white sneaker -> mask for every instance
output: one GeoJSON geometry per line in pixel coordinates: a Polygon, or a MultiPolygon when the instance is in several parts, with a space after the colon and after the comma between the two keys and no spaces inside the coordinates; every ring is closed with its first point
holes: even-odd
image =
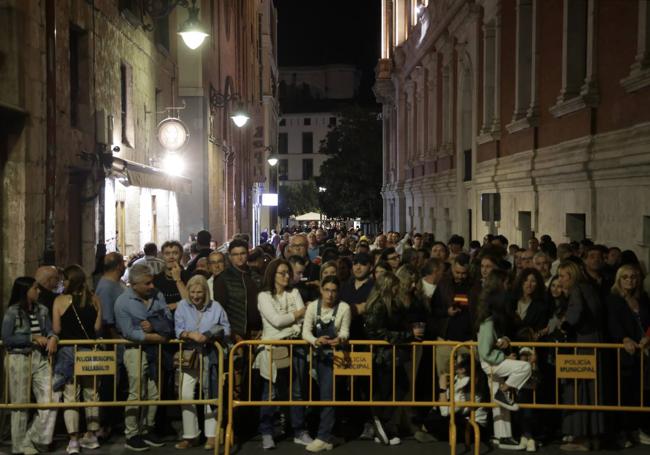
{"type": "Polygon", "coordinates": [[[81,448],[90,449],[96,449],[100,447],[100,445],[96,436],[91,434],[90,436],[86,435],[79,440],[79,444],[81,448]]]}
{"type": "Polygon", "coordinates": [[[295,436],[293,441],[297,444],[306,446],[310,444],[315,441],[310,437],[310,436],[307,431],[302,431],[302,432],[295,436]]]}
{"type": "Polygon", "coordinates": [[[536,452],[537,448],[536,441],[533,439],[531,438],[527,440],[525,448],[527,452],[536,452]]]}
{"type": "Polygon", "coordinates": [[[389,439],[389,445],[392,446],[400,445],[401,443],[401,439],[398,437],[394,437],[389,439]]]}
{"type": "Polygon", "coordinates": [[[313,452],[328,451],[333,449],[333,444],[327,442],[319,439],[317,438],[310,443],[306,446],[306,450],[310,452],[313,452]]]}
{"type": "Polygon", "coordinates": [[[373,423],[375,435],[375,442],[380,441],[378,442],[385,445],[389,445],[389,439],[382,424],[380,420],[377,416],[373,416],[373,423]]]}
{"type": "Polygon", "coordinates": [[[274,441],[272,435],[264,434],[266,435],[262,435],[262,447],[264,450],[268,450],[275,449],[276,446],[274,441]]]}
{"type": "Polygon", "coordinates": [[[66,449],[66,453],[70,455],[77,454],[81,453],[80,452],[80,445],[78,440],[70,440],[68,445],[66,449]]]}
{"type": "Polygon", "coordinates": [[[638,442],[641,444],[646,445],[650,445],[650,435],[649,435],[640,429],[639,428],[638,435],[638,442]]]}

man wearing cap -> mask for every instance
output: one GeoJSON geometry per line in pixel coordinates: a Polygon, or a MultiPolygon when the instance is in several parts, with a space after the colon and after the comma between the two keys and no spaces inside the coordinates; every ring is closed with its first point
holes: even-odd
{"type": "Polygon", "coordinates": [[[196,245],[198,250],[197,255],[192,258],[192,259],[187,265],[186,269],[189,274],[193,273],[196,267],[198,260],[202,258],[207,258],[213,250],[210,247],[211,240],[212,240],[210,232],[206,230],[202,230],[197,233],[196,245]]]}

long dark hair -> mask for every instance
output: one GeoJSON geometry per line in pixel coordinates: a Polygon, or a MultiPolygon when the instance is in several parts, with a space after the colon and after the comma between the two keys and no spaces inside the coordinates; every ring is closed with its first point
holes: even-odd
{"type": "Polygon", "coordinates": [[[84,307],[88,302],[92,300],[92,295],[87,284],[87,278],[85,273],[81,266],[74,264],[65,268],[63,272],[64,278],[68,283],[64,290],[64,294],[71,295],[73,298],[73,303],[79,302],[78,303],[80,307],[84,307]]]}
{"type": "MultiPolygon", "coordinates": [[[[275,278],[277,270],[280,265],[286,265],[291,278],[292,268],[290,262],[283,258],[277,258],[270,262],[266,268],[262,285],[262,291],[267,291],[271,293],[271,295],[275,295],[276,292],[275,287],[275,278]]],[[[292,288],[290,279],[285,291],[289,292],[292,288]]]]}
{"type": "Polygon", "coordinates": [[[477,319],[478,326],[490,317],[493,323],[495,332],[500,336],[511,336],[515,333],[514,318],[514,314],[511,303],[511,299],[508,293],[504,291],[496,291],[486,296],[484,302],[482,302],[483,308],[482,314],[477,319]]]}
{"type": "Polygon", "coordinates": [[[19,304],[22,308],[27,306],[27,294],[29,290],[35,282],[35,278],[27,276],[23,276],[15,279],[12,288],[9,305],[19,304]]]}
{"type": "MultiPolygon", "coordinates": [[[[509,307],[508,303],[509,299],[506,288],[508,273],[500,269],[493,269],[487,277],[483,286],[483,289],[479,298],[479,303],[477,311],[476,328],[478,330],[481,324],[490,317],[494,317],[494,307],[496,307],[498,313],[500,309],[499,304],[501,303],[509,307]],[[493,302],[497,298],[504,301],[493,302]]],[[[506,309],[502,311],[508,313],[510,309],[506,309]]],[[[507,326],[500,329],[507,330],[507,326]]],[[[494,322],[496,328],[498,322],[494,322]]]]}
{"type": "Polygon", "coordinates": [[[567,297],[563,293],[558,299],[552,295],[551,288],[554,282],[558,281],[559,277],[558,275],[554,275],[551,280],[546,291],[546,300],[549,313],[549,316],[557,315],[558,317],[562,317],[566,312],[568,305],[568,301],[567,297]]]}
{"type": "Polygon", "coordinates": [[[544,301],[545,286],[543,278],[541,274],[537,269],[531,268],[526,268],[517,276],[512,289],[515,303],[523,297],[523,285],[530,275],[534,276],[536,284],[536,288],[531,298],[532,301],[544,301]]]}

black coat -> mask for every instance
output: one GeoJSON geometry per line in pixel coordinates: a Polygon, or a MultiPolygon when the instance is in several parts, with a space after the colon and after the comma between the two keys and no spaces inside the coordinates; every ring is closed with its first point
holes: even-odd
{"type": "MultiPolygon", "coordinates": [[[[629,338],[638,343],[645,335],[650,327],[650,300],[644,292],[639,300],[639,312],[638,319],[625,300],[622,296],[612,293],[607,296],[606,303],[607,307],[608,323],[607,331],[609,340],[614,343],[622,343],[624,338],[629,338]]],[[[621,367],[625,370],[632,368],[638,361],[638,352],[633,355],[628,354],[623,350],[621,350],[621,367]]]]}
{"type": "MultiPolygon", "coordinates": [[[[543,329],[547,326],[549,319],[549,313],[546,301],[543,299],[533,299],[530,304],[523,320],[516,314],[517,301],[514,301],[513,305],[515,310],[515,314],[517,321],[517,333],[522,335],[526,333],[536,333],[543,329]]],[[[520,336],[527,341],[532,341],[529,336],[520,336]]]]}

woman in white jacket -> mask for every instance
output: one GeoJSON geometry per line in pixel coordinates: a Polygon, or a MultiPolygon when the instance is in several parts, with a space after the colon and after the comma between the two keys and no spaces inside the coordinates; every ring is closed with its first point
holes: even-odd
{"type": "MultiPolygon", "coordinates": [[[[262,318],[263,325],[262,340],[290,340],[301,339],[302,331],[302,320],[305,313],[305,307],[298,290],[290,288],[291,268],[289,262],[280,258],[269,263],[264,276],[263,291],[258,294],[258,308],[262,318]]],[[[301,400],[304,387],[307,383],[307,369],[305,349],[300,346],[293,346],[292,362],[287,359],[291,350],[284,346],[272,347],[263,347],[259,350],[255,363],[262,377],[262,400],[286,399],[289,387],[289,369],[292,368],[291,394],[293,400],[301,400]],[[269,396],[270,388],[272,396],[269,396]]],[[[276,406],[263,406],[260,411],[260,419],[259,430],[262,436],[262,445],[265,450],[276,448],[273,438],[273,417],[276,406]]],[[[313,441],[305,429],[304,414],[305,408],[301,406],[291,406],[291,422],[294,433],[294,442],[306,446],[313,441]]]]}

